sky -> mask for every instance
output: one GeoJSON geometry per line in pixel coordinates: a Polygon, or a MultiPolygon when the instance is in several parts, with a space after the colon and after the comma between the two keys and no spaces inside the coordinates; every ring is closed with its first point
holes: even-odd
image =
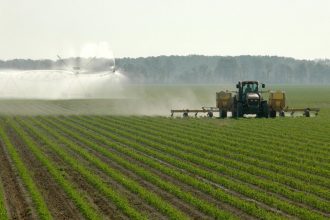
{"type": "Polygon", "coordinates": [[[191,54],[233,56],[240,55],[272,55],[290,57],[301,59],[321,59],[330,58],[330,0],[324,0],[179,0],[55,0],[0,0],[0,59],[5,60],[17,58],[44,59],[56,59],[56,55],[68,56],[73,54],[80,54],[85,45],[98,44],[107,45],[113,52],[116,57],[141,57],[165,55],[187,55],[191,54]]]}

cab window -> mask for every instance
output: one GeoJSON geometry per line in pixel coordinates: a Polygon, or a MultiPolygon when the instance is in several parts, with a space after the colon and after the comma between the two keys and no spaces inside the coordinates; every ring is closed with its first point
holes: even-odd
{"type": "Polygon", "coordinates": [[[257,83],[246,83],[248,84],[244,84],[243,87],[243,93],[245,94],[253,92],[258,92],[258,87],[257,83]]]}

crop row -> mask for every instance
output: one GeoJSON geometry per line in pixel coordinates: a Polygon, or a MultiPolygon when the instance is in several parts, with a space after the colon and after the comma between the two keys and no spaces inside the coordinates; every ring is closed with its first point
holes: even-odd
{"type": "Polygon", "coordinates": [[[41,133],[39,128],[38,130],[29,123],[21,122],[24,126],[28,128],[34,135],[37,135],[40,140],[44,141],[47,145],[52,147],[52,149],[57,148],[53,141],[48,138],[51,135],[58,141],[63,144],[65,144],[68,148],[81,156],[101,170],[113,179],[124,186],[132,192],[138,195],[148,203],[156,208],[172,219],[186,219],[186,216],[171,205],[163,200],[155,194],[142,187],[137,183],[131,179],[112,168],[98,158],[94,156],[87,150],[76,145],[77,144],[62,136],[54,129],[52,129],[37,121],[34,120],[31,122],[43,129],[45,132],[41,133]]]}
{"type": "MultiPolygon", "coordinates": [[[[280,193],[286,196],[299,202],[303,202],[307,204],[307,205],[311,205],[321,209],[322,210],[326,211],[330,210],[327,202],[322,203],[319,198],[316,198],[312,196],[309,196],[304,193],[298,193],[293,192],[289,189],[284,188],[280,185],[276,185],[272,182],[268,182],[266,186],[266,181],[263,185],[259,180],[259,186],[272,190],[276,193],[280,193]]],[[[189,150],[192,152],[193,151],[200,157],[204,157],[201,152],[200,152],[194,148],[185,147],[174,142],[170,143],[166,140],[171,138],[166,136],[162,138],[158,137],[153,139],[158,139],[158,143],[153,143],[155,142],[148,143],[144,140],[142,140],[144,144],[155,147],[159,142],[163,142],[167,147],[167,149],[163,149],[165,153],[170,151],[169,150],[172,145],[176,149],[181,149],[186,148],[186,150],[182,155],[182,152],[174,151],[172,155],[177,156],[181,158],[188,158],[189,150]]],[[[208,162],[209,160],[217,163],[222,160],[224,161],[224,165],[228,165],[232,166],[233,162],[229,162],[225,159],[215,155],[210,155],[207,157],[207,161],[203,160],[194,158],[193,160],[199,162],[196,164],[206,164],[209,168],[211,167],[208,162]]],[[[248,171],[252,173],[258,173],[259,168],[253,167],[252,168],[247,164],[241,167],[237,161],[234,165],[239,166],[239,170],[243,170],[248,171]]],[[[135,133],[138,133],[140,138],[139,143],[141,140],[141,138],[144,138],[149,135],[147,131],[143,131],[140,127],[140,131],[136,131],[135,133]]],[[[121,122],[114,122],[112,127],[116,127],[121,122]]],[[[123,130],[128,126],[124,126],[119,128],[119,130],[123,130]]],[[[269,174],[265,170],[264,175],[269,174]]],[[[253,180],[254,185],[256,182],[256,180],[253,180]]],[[[88,122],[92,124],[94,122],[88,122]]],[[[108,127],[103,129],[109,129],[108,127]]],[[[133,129],[132,131],[137,129],[133,129]]]]}
{"type": "MultiPolygon", "coordinates": [[[[52,217],[42,196],[40,192],[34,182],[32,176],[31,172],[29,171],[23,162],[19,154],[12,143],[11,142],[8,136],[5,132],[3,128],[3,126],[1,126],[0,129],[0,136],[3,143],[6,147],[10,156],[19,175],[27,189],[30,195],[35,206],[40,219],[52,219],[52,217]]],[[[2,125],[4,124],[2,121],[1,125],[2,125]]]]}
{"type": "MultiPolygon", "coordinates": [[[[165,181],[161,180],[161,178],[153,174],[149,171],[135,166],[128,162],[123,158],[119,157],[106,149],[99,146],[99,144],[92,142],[87,138],[82,137],[76,133],[70,132],[70,130],[62,126],[58,129],[63,131],[71,137],[76,139],[85,144],[89,147],[101,153],[121,165],[127,169],[129,169],[146,180],[167,191],[184,200],[184,201],[193,205],[201,211],[218,218],[221,217],[218,209],[212,204],[198,198],[187,192],[185,192],[179,187],[174,184],[169,183],[165,181]]],[[[124,148],[120,145],[114,144],[112,141],[106,144],[118,150],[126,155],[134,155],[133,159],[138,159],[139,161],[143,161],[149,164],[151,163],[156,164],[151,159],[147,158],[141,158],[141,156],[135,153],[124,148]]],[[[219,191],[218,194],[219,198],[224,197],[220,200],[226,199],[226,195],[219,191]]],[[[85,137],[96,138],[94,134],[92,136],[85,134],[85,137]]],[[[196,183],[196,180],[192,179],[188,179],[193,183],[196,183]]],[[[52,126],[58,126],[59,122],[55,124],[52,124],[52,126]]],[[[171,169],[166,169],[167,172],[172,172],[171,169]]],[[[212,190],[209,186],[207,190],[212,190]]],[[[53,122],[48,121],[49,124],[53,122]]],[[[80,134],[81,131],[78,130],[80,134]]]]}
{"type": "MultiPolygon", "coordinates": [[[[328,134],[327,136],[325,131],[330,129],[328,125],[329,123],[328,117],[323,117],[321,118],[315,118],[311,119],[301,118],[296,120],[270,121],[266,121],[260,126],[264,131],[268,131],[268,133],[272,133],[272,129],[278,132],[285,137],[292,137],[296,139],[294,140],[301,141],[315,141],[320,143],[324,142],[325,143],[330,141],[328,134]],[[290,133],[286,132],[290,130],[290,133]]],[[[249,122],[244,122],[242,126],[249,126],[249,122]]]]}
{"type": "MultiPolygon", "coordinates": [[[[220,141],[214,141],[212,137],[205,139],[199,137],[197,133],[183,134],[180,129],[172,128],[170,132],[167,127],[161,128],[155,124],[151,124],[147,122],[143,122],[143,127],[139,126],[140,121],[136,122],[133,119],[128,121],[124,119],[115,120],[111,118],[112,122],[109,124],[122,124],[126,127],[128,126],[136,128],[138,127],[140,132],[142,131],[149,136],[153,135],[152,139],[161,141],[170,145],[175,145],[178,143],[189,146],[188,151],[190,152],[193,150],[197,151],[199,155],[204,155],[213,157],[221,157],[233,159],[240,162],[245,163],[248,165],[255,165],[256,168],[262,167],[263,169],[267,168],[266,178],[271,171],[275,174],[284,174],[282,175],[275,175],[279,177],[272,180],[277,180],[285,184],[289,184],[293,187],[298,187],[299,190],[309,191],[307,183],[312,183],[316,184],[310,187],[315,188],[315,192],[322,197],[327,196],[324,198],[330,198],[329,193],[327,189],[322,190],[322,188],[314,186],[320,184],[324,186],[330,185],[329,179],[304,172],[289,167],[289,163],[285,166],[277,165],[271,156],[266,153],[259,153],[255,150],[249,150],[249,144],[244,145],[246,148],[241,148],[234,142],[227,140],[219,144],[220,141]],[[288,175],[301,180],[299,181],[286,176],[288,175]]],[[[107,119],[101,118],[103,124],[107,122],[107,119]]],[[[219,158],[214,159],[218,161],[219,158]]],[[[95,117],[93,120],[96,121],[95,117]]]]}
{"type": "MultiPolygon", "coordinates": [[[[253,152],[260,153],[257,155],[252,155],[257,158],[255,159],[272,162],[272,164],[278,164],[287,167],[292,167],[298,170],[312,174],[317,174],[321,176],[330,176],[329,171],[325,169],[330,166],[326,163],[321,163],[315,160],[312,153],[309,153],[312,160],[305,160],[297,156],[298,152],[287,151],[290,146],[282,147],[284,148],[279,147],[278,143],[269,142],[265,143],[265,139],[258,139],[254,140],[251,138],[249,133],[232,131],[228,128],[218,131],[214,131],[208,128],[193,128],[189,125],[183,125],[171,122],[167,124],[166,120],[162,125],[163,129],[167,129],[167,132],[172,132],[174,137],[180,135],[188,136],[192,140],[203,141],[203,143],[217,146],[225,149],[229,144],[237,149],[231,153],[243,151],[244,152],[253,152]],[[318,169],[314,167],[321,167],[324,169],[318,169]],[[213,132],[217,134],[210,136],[213,132]],[[245,140],[243,145],[241,140],[245,140]]],[[[156,128],[159,122],[146,117],[142,124],[152,123],[156,128]]],[[[138,123],[142,123],[141,119],[135,118],[131,118],[128,123],[131,123],[138,119],[138,123]]],[[[120,120],[125,120],[125,118],[120,118],[120,120]]],[[[268,137],[268,139],[272,139],[272,137],[268,137]]],[[[282,142],[286,142],[284,139],[282,142]]]]}
{"type": "MultiPolygon", "coordinates": [[[[76,116],[39,116],[37,117],[14,117],[0,118],[0,136],[1,142],[31,199],[36,213],[40,219],[51,219],[52,215],[47,207],[48,197],[45,201],[37,186],[36,174],[25,163],[24,150],[28,150],[43,166],[67,196],[77,207],[86,219],[99,219],[104,217],[93,202],[87,198],[85,189],[78,189],[77,181],[69,176],[73,174],[90,186],[119,211],[131,219],[146,219],[150,217],[145,210],[139,208],[139,204],[157,211],[156,215],[161,215],[170,219],[185,219],[204,215],[217,219],[255,218],[266,219],[298,218],[303,219],[319,219],[330,217],[330,173],[328,139],[324,132],[310,134],[306,137],[299,139],[301,129],[293,122],[292,141],[287,133],[289,128],[281,129],[282,119],[273,122],[278,125],[272,130],[280,135],[268,136],[272,125],[271,120],[255,124],[257,120],[252,121],[252,126],[261,125],[250,139],[252,133],[248,120],[233,121],[228,125],[218,125],[216,120],[175,119],[144,117],[76,116]],[[195,208],[195,214],[187,211],[195,208]],[[131,201],[132,196],[138,203],[131,201]]],[[[8,219],[6,210],[0,176],[0,219],[8,219]]]]}
{"type": "MultiPolygon", "coordinates": [[[[249,214],[265,218],[272,216],[272,218],[276,217],[270,213],[265,212],[261,209],[255,206],[253,203],[244,201],[240,199],[227,194],[220,189],[214,189],[214,187],[181,172],[177,171],[162,164],[149,157],[135,151],[130,148],[119,143],[114,142],[100,135],[86,130],[72,123],[61,121],[56,123],[48,121],[48,123],[52,123],[52,126],[59,126],[61,123],[71,128],[66,128],[61,125],[59,129],[63,131],[71,136],[93,148],[102,153],[113,160],[115,160],[114,155],[109,151],[105,148],[99,147],[99,145],[89,141],[89,139],[98,140],[110,147],[123,154],[126,155],[155,169],[161,171],[161,173],[166,174],[175,178],[191,186],[196,187],[204,192],[212,195],[220,201],[226,202],[234,206],[242,209],[249,214]],[[73,129],[81,134],[83,134],[83,136],[74,133],[69,131],[73,129]]],[[[147,178],[147,180],[158,186],[163,187],[158,182],[161,180],[153,174],[145,170],[150,175],[154,177],[150,178],[147,178]],[[154,180],[158,179],[156,183],[154,180]]],[[[117,160],[115,161],[119,163],[126,167],[125,163],[128,163],[123,160],[117,160]]],[[[134,173],[135,171],[140,168],[133,166],[130,167],[134,173]]],[[[132,141],[131,145],[137,149],[142,146],[135,145],[132,141]]],[[[43,119],[42,121],[47,121],[47,119],[43,119]]],[[[140,175],[141,171],[136,173],[140,175]]],[[[170,192],[176,192],[172,190],[168,191],[170,192]]],[[[176,195],[183,198],[182,195],[176,195]]],[[[183,194],[190,194],[187,192],[183,194]]]]}
{"type": "MultiPolygon", "coordinates": [[[[99,191],[103,194],[128,216],[132,219],[146,219],[146,217],[136,210],[132,208],[128,201],[111,188],[106,185],[101,178],[96,175],[90,170],[85,167],[69,156],[63,149],[58,146],[53,144],[49,141],[47,137],[38,134],[32,127],[27,124],[23,125],[30,129],[29,130],[34,135],[38,136],[42,141],[44,141],[51,150],[56,153],[73,169],[79,173],[92,185],[99,191]]],[[[14,121],[11,126],[15,128],[16,132],[20,135],[22,139],[30,148],[33,151],[31,148],[37,144],[33,140],[30,136],[21,129],[23,128],[18,128],[14,121]]],[[[86,205],[82,206],[80,199],[80,203],[78,206],[84,214],[85,213],[87,218],[92,219],[97,219],[101,217],[94,212],[86,205]]],[[[43,156],[46,161],[50,163],[51,159],[43,156]]],[[[42,152],[38,148],[38,153],[42,156],[42,152]]],[[[55,169],[55,165],[52,165],[51,169],[55,169]]],[[[70,194],[77,195],[77,193],[72,193],[70,194]]],[[[60,178],[57,175],[56,178],[60,178]]],[[[63,187],[63,184],[60,185],[63,187]]]]}
{"type": "Polygon", "coordinates": [[[2,184],[1,179],[0,177],[0,220],[7,220],[8,218],[8,216],[5,203],[4,198],[4,193],[2,184]]]}
{"type": "MultiPolygon", "coordinates": [[[[307,156],[311,154],[319,156],[325,156],[329,159],[328,154],[323,153],[329,153],[329,150],[327,146],[328,141],[321,142],[316,138],[312,136],[308,138],[304,137],[307,136],[309,132],[303,131],[308,129],[306,129],[306,125],[299,131],[295,132],[286,121],[282,121],[283,124],[276,126],[272,124],[266,120],[262,125],[256,123],[254,128],[254,122],[244,121],[240,122],[237,126],[226,126],[226,129],[220,130],[223,131],[230,132],[235,131],[238,135],[242,132],[245,134],[250,134],[249,138],[256,139],[262,139],[264,143],[276,141],[277,144],[282,146],[288,150],[296,151],[297,154],[303,156],[307,156]],[[264,126],[268,123],[270,123],[269,126],[264,126]],[[289,146],[294,146],[290,149],[289,146]],[[315,146],[311,149],[310,146],[315,146]]],[[[194,122],[198,125],[203,129],[212,130],[216,130],[215,126],[209,126],[205,123],[200,123],[196,121],[192,121],[192,125],[194,122]]],[[[308,130],[313,130],[311,126],[308,130]]],[[[235,133],[231,134],[235,135],[235,133]]]]}
{"type": "Polygon", "coordinates": [[[17,124],[15,121],[11,120],[10,119],[9,124],[21,138],[29,149],[34,155],[43,165],[48,171],[54,179],[61,187],[65,191],[68,196],[75,204],[87,219],[96,219],[100,218],[99,214],[95,211],[85,198],[75,188],[64,176],[63,174],[52,161],[43,154],[37,144],[32,140],[30,136],[23,131],[17,124]]]}
{"type": "MultiPolygon", "coordinates": [[[[276,145],[276,149],[268,149],[272,152],[284,153],[290,156],[296,156],[300,162],[303,159],[310,160],[316,162],[312,160],[316,157],[321,161],[329,161],[328,151],[324,152],[325,151],[319,152],[318,148],[328,143],[327,141],[321,145],[317,144],[312,147],[306,145],[307,142],[310,146],[310,142],[314,139],[303,140],[302,133],[300,132],[301,137],[297,137],[298,140],[293,140],[294,135],[291,131],[283,131],[284,128],[280,130],[276,131],[276,126],[272,126],[275,128],[266,128],[250,129],[252,126],[243,121],[236,125],[223,126],[225,127],[220,129],[216,126],[207,126],[206,122],[192,121],[188,123],[181,123],[185,125],[185,127],[192,127],[204,133],[208,132],[209,133],[217,132],[218,135],[225,134],[230,138],[234,140],[243,140],[240,138],[245,138],[245,140],[249,142],[252,141],[259,144],[263,145],[263,147],[270,145],[276,145]],[[287,133],[291,136],[281,136],[280,133],[287,133]]],[[[160,119],[160,123],[167,122],[160,119]]],[[[179,123],[175,123],[175,120],[170,123],[181,124],[179,123]]],[[[150,118],[149,118],[151,121],[156,121],[150,118]]]]}
{"type": "MultiPolygon", "coordinates": [[[[130,141],[127,139],[118,137],[118,134],[114,135],[110,132],[111,130],[106,131],[104,128],[102,129],[99,128],[100,126],[91,125],[91,123],[86,123],[83,125],[85,128],[89,128],[96,132],[112,139],[128,146],[133,147],[135,151],[138,150],[144,152],[145,154],[154,156],[160,159],[172,164],[177,167],[183,167],[191,172],[196,174],[196,172],[200,175],[206,178],[210,178],[210,176],[219,181],[224,181],[224,178],[217,178],[217,175],[213,175],[205,170],[199,169],[192,164],[188,166],[186,162],[181,162],[175,159],[176,156],[167,156],[166,154],[147,148],[140,144],[137,144],[136,141],[130,141]]],[[[294,215],[298,215],[301,217],[311,218],[312,217],[318,216],[317,214],[290,204],[272,197],[268,194],[263,194],[259,191],[253,191],[251,188],[247,187],[244,188],[243,185],[239,185],[235,182],[232,182],[231,187],[235,188],[242,191],[245,190],[245,194],[254,197],[258,197],[259,201],[261,199],[265,202],[267,202],[294,215]]],[[[88,135],[92,131],[90,130],[86,133],[86,129],[82,129],[77,126],[73,127],[81,132],[85,131],[84,135],[88,135]]],[[[112,142],[106,140],[101,140],[108,145],[112,142]]],[[[92,133],[93,137],[96,139],[101,139],[98,137],[96,137],[96,133],[92,133]]],[[[131,135],[128,131],[124,134],[127,136],[131,135]]],[[[164,150],[169,149],[165,146],[161,146],[164,150]]],[[[180,154],[181,159],[185,157],[185,155],[180,154]]],[[[80,120],[75,123],[81,123],[81,117],[80,120]]],[[[223,167],[224,171],[227,168],[223,167]]],[[[68,123],[63,121],[62,121],[62,123],[68,123]]],[[[225,181],[229,181],[227,178],[225,181]]],[[[120,132],[121,130],[115,131],[120,132]]],[[[139,154],[142,156],[144,154],[139,154]]],[[[155,143],[152,144],[155,146],[155,143]]],[[[212,166],[212,163],[209,164],[212,166]]],[[[248,176],[245,177],[249,178],[248,176]]]]}

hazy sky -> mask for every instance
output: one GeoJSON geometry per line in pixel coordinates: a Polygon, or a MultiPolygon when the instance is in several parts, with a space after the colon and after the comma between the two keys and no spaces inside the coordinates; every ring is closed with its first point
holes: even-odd
{"type": "Polygon", "coordinates": [[[273,55],[293,57],[301,59],[330,58],[330,0],[324,0],[180,0],[46,0],[0,0],[0,59],[25,58],[49,58],[56,59],[56,54],[60,53],[66,55],[70,49],[77,50],[87,43],[108,42],[117,57],[135,57],[144,56],[197,54],[210,55],[273,55]]]}

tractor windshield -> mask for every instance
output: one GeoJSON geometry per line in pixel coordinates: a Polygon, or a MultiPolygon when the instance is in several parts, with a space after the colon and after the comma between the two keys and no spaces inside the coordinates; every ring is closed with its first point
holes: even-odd
{"type": "Polygon", "coordinates": [[[247,83],[243,83],[243,93],[245,94],[249,93],[253,93],[258,92],[258,83],[256,82],[249,82],[247,83]]]}

